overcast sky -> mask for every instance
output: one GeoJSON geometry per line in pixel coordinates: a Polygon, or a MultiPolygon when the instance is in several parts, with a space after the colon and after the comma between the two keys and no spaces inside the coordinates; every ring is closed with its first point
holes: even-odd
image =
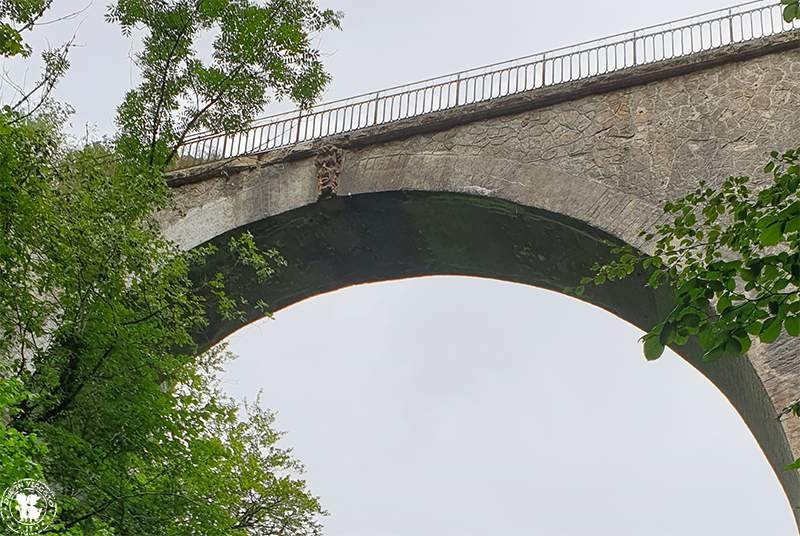
{"type": "MultiPolygon", "coordinates": [[[[307,300],[231,336],[231,348],[240,355],[223,378],[233,396],[252,398],[262,388],[264,405],[277,411],[279,427],[289,432],[284,441],[307,466],[307,479],[331,514],[325,521],[328,536],[458,536],[511,534],[631,536],[796,535],[789,505],[765,459],[743,422],[714,386],[671,352],[654,364],[641,359],[637,329],[603,311],[570,298],[531,287],[480,279],[435,277],[355,287],[307,300]]],[[[406,0],[402,1],[322,0],[323,6],[345,11],[343,31],[324,35],[318,41],[334,79],[325,98],[339,98],[557,47],[727,6],[722,0],[641,1],[406,0]]],[[[39,29],[55,45],[76,30],[79,47],[72,56],[73,69],[56,94],[74,106],[73,132],[111,133],[115,106],[137,77],[129,56],[133,49],[115,27],[103,23],[104,0],[96,0],[81,16],[39,29]]],[[[72,0],[56,0],[51,19],[88,4],[72,0]]],[[[12,64],[3,65],[18,77],[25,74],[12,64]]]]}

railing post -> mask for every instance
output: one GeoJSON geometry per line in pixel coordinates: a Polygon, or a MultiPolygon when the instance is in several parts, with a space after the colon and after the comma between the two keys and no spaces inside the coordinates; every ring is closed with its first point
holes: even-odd
{"type": "Polygon", "coordinates": [[[380,92],[377,92],[376,95],[374,105],[374,112],[373,125],[377,125],[378,123],[378,108],[380,97],[380,92]]]}
{"type": "Polygon", "coordinates": [[[732,13],[732,9],[729,9],[728,12],[729,29],[730,39],[730,44],[734,43],[733,26],[732,13]]]}
{"type": "Polygon", "coordinates": [[[455,105],[453,106],[457,107],[459,105],[460,87],[461,74],[460,72],[457,76],[456,85],[456,90],[455,105]]]}
{"type": "Polygon", "coordinates": [[[638,64],[637,59],[637,54],[636,37],[636,33],[634,30],[633,35],[633,66],[635,66],[638,64]]]}
{"type": "Polygon", "coordinates": [[[298,113],[298,123],[297,132],[295,137],[294,144],[299,143],[301,125],[302,115],[302,108],[298,113]]]}
{"type": "Polygon", "coordinates": [[[545,87],[546,83],[546,72],[547,60],[546,55],[547,57],[547,52],[546,52],[542,54],[542,87],[545,87]]]}

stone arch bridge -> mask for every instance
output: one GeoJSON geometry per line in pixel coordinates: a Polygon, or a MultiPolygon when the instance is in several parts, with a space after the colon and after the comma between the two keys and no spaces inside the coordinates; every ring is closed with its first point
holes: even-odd
{"type": "MultiPolygon", "coordinates": [[[[694,188],[701,179],[714,184],[732,173],[760,177],[769,150],[800,144],[800,41],[794,31],[700,51],[681,58],[636,65],[618,71],[455,107],[272,150],[194,167],[172,174],[176,208],[160,215],[167,235],[185,248],[224,241],[231,235],[248,229],[261,247],[278,247],[289,266],[265,285],[260,285],[220,252],[207,269],[228,272],[234,291],[279,309],[308,297],[353,284],[436,274],[460,274],[520,282],[560,291],[574,286],[592,263],[608,254],[603,241],[610,238],[639,247],[638,231],[660,222],[660,203],[694,188]]],[[[800,393],[800,351],[796,340],[784,340],[767,347],[755,346],[746,358],[703,364],[694,345],[675,350],[708,377],[735,406],[767,455],[793,507],[800,505],[800,478],[781,468],[800,454],[800,419],[777,421],[776,413],[800,393]]],[[[633,279],[588,290],[585,299],[646,330],[669,305],[669,296],[644,287],[642,281],[633,279]]],[[[200,341],[208,346],[262,315],[253,309],[244,322],[213,319],[200,341]]]]}

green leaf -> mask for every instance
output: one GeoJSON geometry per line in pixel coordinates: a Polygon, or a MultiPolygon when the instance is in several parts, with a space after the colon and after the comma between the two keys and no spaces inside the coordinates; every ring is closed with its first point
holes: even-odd
{"type": "Polygon", "coordinates": [[[743,337],[736,337],[740,345],[740,351],[739,353],[743,354],[747,353],[750,349],[752,345],[751,339],[747,336],[743,337]]]}
{"type": "Polygon", "coordinates": [[[800,458],[799,458],[792,463],[785,466],[786,471],[787,470],[795,470],[800,469],[800,458]]]}
{"type": "Polygon", "coordinates": [[[796,316],[785,318],[784,325],[787,333],[791,336],[796,336],[800,335],[800,317],[796,316]]]}
{"type": "Polygon", "coordinates": [[[729,295],[724,295],[718,300],[717,304],[716,309],[719,313],[723,313],[730,307],[732,303],[731,299],[729,295]]]}
{"type": "Polygon", "coordinates": [[[751,270],[747,269],[742,269],[738,272],[743,281],[747,282],[755,280],[755,276],[751,270]]]}
{"type": "Polygon", "coordinates": [[[787,222],[784,232],[787,233],[791,233],[800,230],[800,216],[797,216],[787,222]]]}
{"type": "Polygon", "coordinates": [[[759,337],[762,343],[772,343],[777,339],[781,332],[782,322],[780,318],[776,316],[771,318],[764,322],[759,337]]]}
{"type": "Polygon", "coordinates": [[[676,329],[675,325],[671,323],[666,323],[663,327],[659,335],[659,342],[665,346],[673,342],[676,329]]]}
{"type": "Polygon", "coordinates": [[[756,223],[756,228],[762,230],[768,227],[777,221],[778,221],[778,217],[773,214],[769,214],[759,219],[756,223]]]}
{"type": "Polygon", "coordinates": [[[791,22],[798,17],[798,13],[800,13],[797,2],[793,4],[790,4],[785,7],[783,11],[783,17],[785,22],[791,22]]]}
{"type": "Polygon", "coordinates": [[[717,338],[714,332],[709,326],[705,326],[699,333],[698,338],[700,344],[703,349],[707,350],[715,346],[718,342],[717,338]]]}
{"type": "Polygon", "coordinates": [[[695,328],[699,327],[701,319],[699,315],[695,313],[690,313],[681,317],[680,322],[683,325],[691,328],[695,328]]]}
{"type": "Polygon", "coordinates": [[[732,336],[728,338],[725,344],[724,351],[726,354],[735,355],[742,353],[743,347],[739,339],[732,336]]]}
{"type": "Polygon", "coordinates": [[[777,278],[779,274],[778,268],[773,264],[767,264],[763,269],[762,273],[762,277],[767,280],[772,280],[777,278]]]}
{"type": "Polygon", "coordinates": [[[754,336],[759,335],[762,329],[762,323],[757,321],[747,324],[746,329],[747,333],[754,336]]]}
{"type": "Polygon", "coordinates": [[[725,351],[728,341],[724,340],[715,345],[705,352],[703,356],[703,361],[709,362],[720,358],[725,355],[725,351]]]}
{"type": "Polygon", "coordinates": [[[759,241],[761,245],[767,247],[777,245],[780,241],[782,237],[783,222],[776,222],[771,224],[762,231],[759,236],[759,241]]]}
{"type": "Polygon", "coordinates": [[[644,355],[647,360],[656,360],[663,354],[665,347],[660,341],[658,336],[652,335],[648,335],[644,337],[643,345],[644,355]]]}

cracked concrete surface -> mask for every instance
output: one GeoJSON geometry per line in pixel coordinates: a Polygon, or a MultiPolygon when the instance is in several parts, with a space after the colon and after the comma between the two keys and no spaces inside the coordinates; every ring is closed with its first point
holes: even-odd
{"type": "MultiPolygon", "coordinates": [[[[784,35],[780,51],[741,54],[742,47],[729,50],[721,61],[718,50],[709,65],[695,59],[696,69],[640,85],[618,84],[618,89],[597,82],[597,92],[585,90],[591,82],[579,82],[583,96],[550,104],[531,104],[527,110],[486,116],[491,103],[483,104],[477,119],[450,125],[423,118],[395,126],[408,129],[391,140],[391,126],[384,125],[374,138],[343,137],[337,145],[346,149],[337,191],[341,197],[403,191],[463,194],[498,200],[498,206],[486,208],[507,214],[491,240],[503,241],[502,231],[520,210],[530,209],[584,223],[592,229],[638,247],[637,231],[654,225],[664,216],[658,208],[664,200],[679,196],[703,180],[713,184],[730,175],[751,175],[757,182],[768,180],[760,171],[770,150],[796,146],[800,123],[800,51],[784,35]]],[[[293,157],[264,159],[228,175],[219,173],[176,187],[176,209],[161,216],[167,234],[184,247],[190,248],[235,230],[297,211],[298,218],[309,218],[318,198],[314,161],[299,150],[293,157]]],[[[782,471],[781,466],[800,453],[800,427],[796,418],[777,424],[774,413],[800,394],[800,353],[797,340],[783,340],[769,347],[757,346],[750,352],[749,361],[736,375],[756,374],[753,381],[717,376],[725,373],[703,370],[737,407],[771,461],[793,505],[800,505],[800,484],[796,474],[782,471]]],[[[348,276],[327,273],[333,280],[283,299],[272,297],[282,306],[329,287],[357,282],[348,276]]],[[[358,255],[380,246],[366,239],[371,223],[343,240],[361,244],[358,255]]],[[[404,271],[385,271],[385,276],[436,272],[434,268],[418,267],[404,271]]],[[[623,307],[600,303],[635,324],[645,323],[641,318],[627,317],[623,307]]],[[[458,270],[449,265],[451,272],[470,273],[469,259],[459,259],[458,270]]],[[[502,270],[474,268],[472,272],[502,277],[502,270]]],[[[700,368],[690,351],[678,351],[700,368]]],[[[434,233],[431,228],[419,226],[417,234],[434,233]]],[[[216,337],[231,331],[239,326],[226,326],[216,337]]],[[[462,220],[461,225],[467,228],[476,223],[462,220]]],[[[508,245],[524,252],[526,245],[508,245]]],[[[569,94],[570,83],[558,90],[569,94]]],[[[298,225],[289,218],[283,227],[298,225]]],[[[313,261],[298,257],[297,262],[309,264],[313,261]]],[[[634,77],[638,68],[626,74],[634,77]]],[[[652,66],[642,72],[655,72],[652,66]]]]}

